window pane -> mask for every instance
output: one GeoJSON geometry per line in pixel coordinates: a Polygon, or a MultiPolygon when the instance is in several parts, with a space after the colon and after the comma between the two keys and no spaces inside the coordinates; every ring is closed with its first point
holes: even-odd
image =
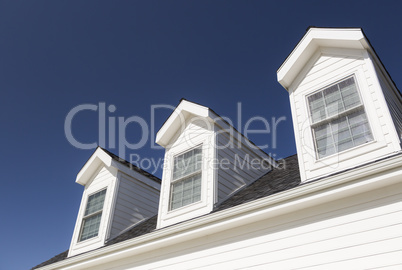
{"type": "Polygon", "coordinates": [[[341,112],[344,111],[344,108],[341,95],[337,84],[333,86],[328,88],[323,91],[323,93],[325,97],[325,103],[327,110],[327,117],[332,117],[330,116],[336,115],[341,112]]]}
{"type": "Polygon", "coordinates": [[[359,110],[359,111],[351,113],[347,115],[333,120],[327,123],[317,126],[313,128],[314,137],[316,145],[318,157],[320,158],[345,150],[362,144],[373,140],[373,138],[364,110],[359,110]]]}
{"type": "Polygon", "coordinates": [[[82,228],[80,238],[79,236],[79,241],[81,241],[97,236],[101,219],[103,206],[106,192],[106,189],[103,190],[88,197],[88,199],[84,216],[81,227],[82,228]]]}
{"type": "Polygon", "coordinates": [[[102,210],[105,196],[106,192],[106,189],[97,193],[90,196],[89,196],[85,212],[85,216],[96,212],[100,210],[102,210]]]}
{"type": "Polygon", "coordinates": [[[312,118],[312,122],[315,123],[326,118],[325,104],[322,92],[319,92],[319,93],[312,95],[308,97],[309,104],[312,118]]]}
{"type": "Polygon", "coordinates": [[[200,200],[201,198],[201,178],[202,156],[202,145],[185,153],[174,158],[173,176],[171,188],[171,193],[170,210],[171,210],[187,205],[200,200]]]}
{"type": "Polygon", "coordinates": [[[201,198],[201,172],[197,174],[183,180],[177,181],[172,184],[171,189],[171,204],[170,206],[171,210],[193,203],[199,201],[201,198]]]}
{"type": "Polygon", "coordinates": [[[353,147],[353,145],[349,146],[352,141],[350,130],[348,123],[346,115],[345,117],[341,117],[335,120],[331,123],[332,133],[333,131],[333,136],[336,148],[338,148],[338,152],[344,150],[348,148],[353,147]]]}
{"type": "Polygon", "coordinates": [[[321,157],[329,155],[335,153],[334,142],[332,136],[331,129],[330,125],[326,124],[318,126],[317,127],[313,129],[314,135],[316,142],[316,146],[319,157],[321,157]]]}
{"type": "Polygon", "coordinates": [[[321,125],[314,129],[317,146],[318,148],[322,148],[327,147],[333,144],[333,141],[330,126],[328,125],[321,125]]]}
{"type": "Polygon", "coordinates": [[[358,111],[348,116],[350,125],[351,125],[351,131],[354,142],[356,146],[373,140],[373,137],[370,129],[369,126],[367,118],[364,112],[362,111],[358,111]]]}
{"type": "Polygon", "coordinates": [[[308,97],[308,101],[310,110],[310,114],[312,119],[312,123],[316,123],[326,119],[337,115],[341,113],[357,106],[361,104],[360,98],[357,90],[355,82],[354,77],[349,78],[329,87],[324,89],[319,92],[312,95],[308,97]]]}
{"type": "Polygon", "coordinates": [[[343,100],[345,107],[346,110],[354,107],[360,104],[360,97],[359,97],[353,77],[350,78],[339,83],[339,85],[342,95],[343,100]]]}
{"type": "Polygon", "coordinates": [[[202,162],[202,152],[201,145],[200,147],[196,148],[185,153],[179,156],[175,157],[174,161],[173,180],[175,180],[186,176],[197,171],[201,170],[202,162]]]}
{"type": "Polygon", "coordinates": [[[311,120],[315,126],[312,128],[314,137],[317,154],[319,158],[333,154],[373,140],[373,138],[359,95],[354,77],[350,77],[338,83],[324,89],[308,97],[311,120]]]}
{"type": "Polygon", "coordinates": [[[326,148],[318,149],[318,154],[319,158],[320,158],[331,155],[335,153],[336,153],[336,149],[335,149],[334,145],[332,145],[326,148]]]}
{"type": "Polygon", "coordinates": [[[84,219],[83,222],[81,236],[79,241],[81,241],[94,237],[98,235],[99,227],[102,213],[100,213],[95,215],[94,215],[84,219]]]}

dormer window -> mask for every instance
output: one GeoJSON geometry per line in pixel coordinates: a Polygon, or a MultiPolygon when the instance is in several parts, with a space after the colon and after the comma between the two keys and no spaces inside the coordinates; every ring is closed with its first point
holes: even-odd
{"type": "Polygon", "coordinates": [[[201,182],[202,170],[201,172],[202,164],[202,146],[198,146],[198,147],[179,155],[174,158],[174,162],[172,182],[171,186],[170,207],[170,211],[196,202],[201,200],[201,182]]]}
{"type": "Polygon", "coordinates": [[[98,147],[77,175],[76,182],[85,187],[82,198],[68,254],[69,257],[84,253],[105,246],[106,242],[114,238],[135,224],[154,216],[158,210],[160,183],[160,179],[142,170],[117,156],[105,149],[98,147]]]}
{"type": "Polygon", "coordinates": [[[205,215],[212,212],[215,205],[219,204],[245,185],[249,184],[268,172],[271,168],[263,166],[256,167],[248,166],[245,173],[243,165],[256,161],[263,163],[267,162],[274,166],[276,165],[275,161],[260,149],[250,148],[250,142],[239,133],[222,118],[209,108],[183,99],[158,132],[155,141],[166,149],[157,224],[158,229],[205,215]],[[232,142],[236,143],[229,147],[232,142]]]}
{"type": "Polygon", "coordinates": [[[307,97],[310,114],[311,124],[317,158],[319,159],[357,146],[373,140],[373,136],[369,125],[362,101],[360,97],[354,76],[351,76],[327,87],[307,97]]]}
{"type": "Polygon", "coordinates": [[[103,210],[104,201],[105,199],[106,189],[103,190],[89,196],[88,199],[84,215],[82,222],[81,233],[80,231],[79,241],[82,241],[98,236],[99,229],[103,210]]]}

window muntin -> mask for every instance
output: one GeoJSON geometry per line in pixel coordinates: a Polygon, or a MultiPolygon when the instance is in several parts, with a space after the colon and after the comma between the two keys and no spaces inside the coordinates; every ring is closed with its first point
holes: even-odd
{"type": "Polygon", "coordinates": [[[202,163],[202,146],[193,149],[175,157],[174,160],[172,181],[170,195],[170,211],[187,205],[201,200],[201,179],[202,171],[201,173],[202,163]]]}
{"type": "Polygon", "coordinates": [[[373,140],[373,136],[365,113],[363,104],[360,97],[354,77],[352,76],[330,86],[307,97],[312,125],[312,129],[317,157],[322,158],[345,150],[365,143],[373,140]]]}
{"type": "Polygon", "coordinates": [[[89,196],[88,199],[83,219],[80,234],[79,241],[83,241],[97,236],[99,231],[99,227],[100,225],[104,202],[105,199],[106,189],[98,192],[94,194],[89,196]]]}

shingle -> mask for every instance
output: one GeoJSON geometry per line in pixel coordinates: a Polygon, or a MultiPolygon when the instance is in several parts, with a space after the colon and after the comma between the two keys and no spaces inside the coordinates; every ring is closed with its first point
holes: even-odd
{"type": "Polygon", "coordinates": [[[278,161],[279,166],[244,188],[234,194],[215,208],[214,212],[220,211],[226,209],[248,202],[274,194],[283,191],[296,187],[301,183],[298,164],[297,155],[294,155],[278,161]]]}
{"type": "MultiPolygon", "coordinates": [[[[297,154],[287,158],[277,161],[280,166],[274,169],[244,188],[234,194],[222,203],[216,206],[213,212],[221,211],[245,203],[296,187],[301,183],[297,158],[297,154]]],[[[150,233],[156,229],[157,219],[157,215],[154,216],[136,225],[136,226],[107,242],[104,246],[109,246],[121,242],[140,236],[150,233]]],[[[66,251],[33,268],[34,269],[66,259],[68,251],[66,251]]],[[[131,168],[131,164],[106,150],[105,150],[112,158],[131,168]]],[[[139,169],[142,174],[145,172],[135,166],[133,167],[139,169]]],[[[161,180],[159,178],[155,177],[156,179],[161,180]]]]}
{"type": "Polygon", "coordinates": [[[156,215],[152,217],[142,222],[141,222],[129,230],[123,233],[111,240],[106,243],[106,247],[107,246],[124,241],[130,239],[149,233],[156,229],[157,219],[157,215],[156,215]]]}
{"type": "Polygon", "coordinates": [[[56,262],[64,260],[67,257],[68,253],[69,250],[67,250],[63,252],[42,263],[30,269],[34,269],[38,268],[55,263],[56,262]]]}

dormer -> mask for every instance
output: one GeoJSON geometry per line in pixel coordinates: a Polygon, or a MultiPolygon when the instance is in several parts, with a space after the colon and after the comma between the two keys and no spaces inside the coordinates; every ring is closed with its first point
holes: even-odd
{"type": "Polygon", "coordinates": [[[76,182],[84,186],[84,190],[69,250],[68,256],[72,256],[104,246],[107,241],[126,231],[136,224],[157,214],[159,199],[160,183],[160,179],[138,168],[104,149],[99,146],[77,175],[76,182]]]}
{"type": "Polygon", "coordinates": [[[158,132],[156,138],[156,142],[165,148],[164,165],[157,227],[160,228],[197,217],[211,212],[216,204],[220,203],[238,190],[254,181],[271,170],[272,166],[276,165],[273,159],[257,147],[209,108],[182,99],[180,103],[158,132]]]}
{"type": "Polygon", "coordinates": [[[383,158],[401,150],[402,118],[402,105],[400,93],[389,76],[378,57],[360,28],[309,28],[307,32],[279,69],[277,73],[279,83],[289,92],[300,171],[302,181],[313,180],[337,172],[345,170],[383,158]]]}

